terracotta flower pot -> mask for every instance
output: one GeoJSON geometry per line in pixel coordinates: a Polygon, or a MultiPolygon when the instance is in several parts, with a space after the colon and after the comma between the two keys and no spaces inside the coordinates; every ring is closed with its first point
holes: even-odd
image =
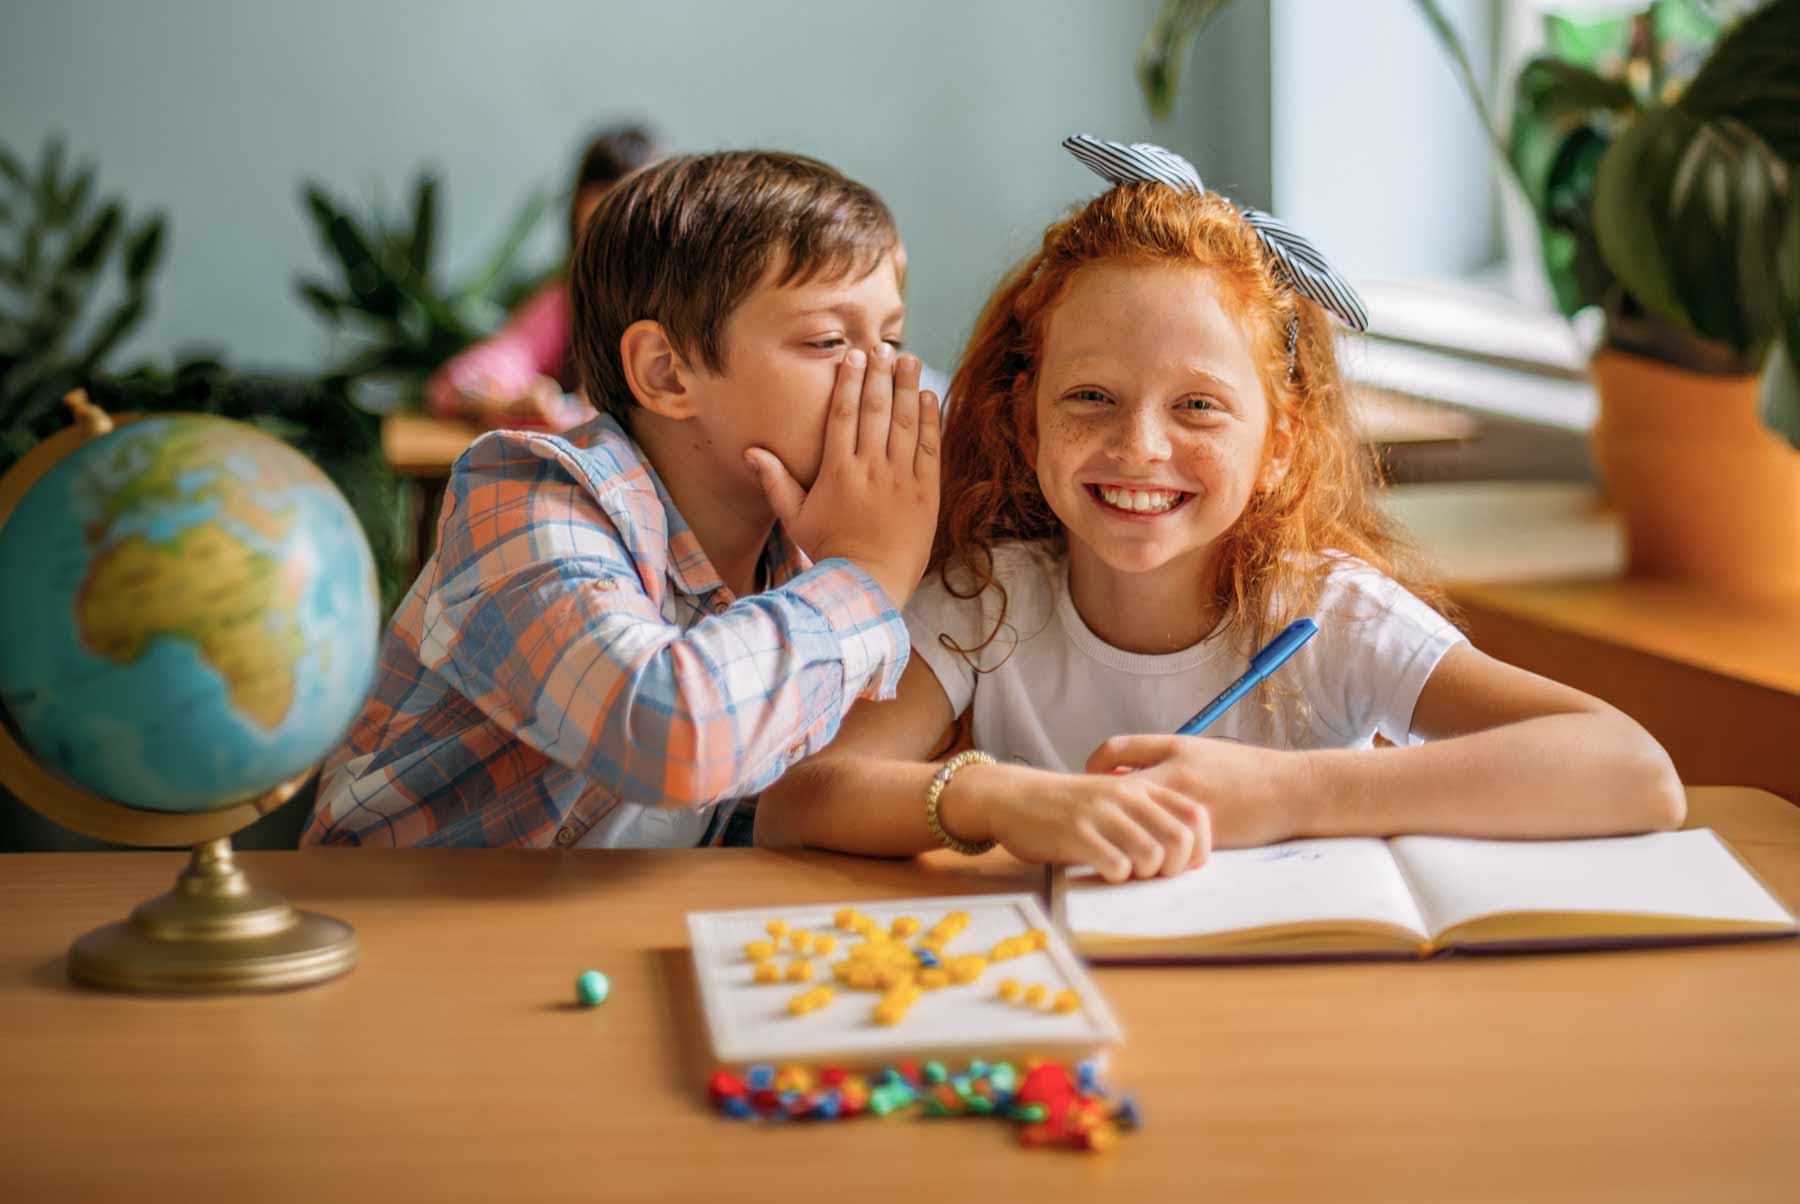
{"type": "Polygon", "coordinates": [[[1627,529],[1629,571],[1634,575],[1690,581],[1738,594],[1762,596],[1800,593],[1800,452],[1768,430],[1757,417],[1757,377],[1701,374],[1615,349],[1602,349],[1591,362],[1601,410],[1591,441],[1597,469],[1627,529]]]}

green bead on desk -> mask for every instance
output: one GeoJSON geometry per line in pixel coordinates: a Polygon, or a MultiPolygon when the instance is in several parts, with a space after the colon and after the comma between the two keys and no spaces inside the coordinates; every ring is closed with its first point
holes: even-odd
{"type": "Polygon", "coordinates": [[[609,995],[610,984],[606,975],[596,970],[587,970],[580,974],[576,981],[576,996],[581,1006],[594,1007],[603,1004],[609,995]]]}

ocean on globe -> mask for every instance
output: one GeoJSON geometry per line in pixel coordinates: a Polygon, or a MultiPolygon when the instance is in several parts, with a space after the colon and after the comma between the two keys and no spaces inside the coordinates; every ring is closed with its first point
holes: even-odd
{"type": "Polygon", "coordinates": [[[213,811],[265,793],[330,753],[354,717],[372,681],[380,609],[372,558],[357,518],[331,482],[299,452],[248,425],[211,416],[173,415],[134,421],[76,448],[29,488],[0,533],[0,704],[34,757],[106,799],[140,809],[170,812],[213,811]]]}

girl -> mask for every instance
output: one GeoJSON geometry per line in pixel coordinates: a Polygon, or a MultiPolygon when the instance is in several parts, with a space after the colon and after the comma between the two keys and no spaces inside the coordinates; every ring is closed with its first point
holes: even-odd
{"type": "MultiPolygon", "coordinates": [[[[570,301],[566,275],[560,272],[519,304],[502,330],[445,362],[426,384],[427,408],[441,417],[466,417],[485,427],[537,429],[561,432],[595,417],[594,409],[574,390],[575,376],[570,357],[570,301]]],[[[648,127],[622,124],[603,130],[587,145],[571,187],[567,244],[572,255],[584,224],[611,186],[630,172],[662,156],[658,141],[648,127]]]]}
{"type": "Polygon", "coordinates": [[[793,769],[761,797],[756,842],[901,856],[944,845],[973,854],[999,843],[1022,860],[1089,864],[1110,880],[1177,873],[1203,861],[1209,849],[1298,838],[1424,832],[1503,838],[1574,837],[1678,826],[1685,797],[1667,755],[1634,721],[1592,697],[1492,659],[1469,645],[1373,500],[1374,466],[1353,431],[1326,308],[1361,330],[1361,304],[1310,245],[1267,216],[1205,191],[1190,165],[1163,149],[1075,138],[1064,144],[1116,185],[1046,232],[1040,249],[1002,284],[979,321],[951,389],[939,529],[930,570],[905,612],[914,651],[893,701],[858,703],[829,747],[793,769]],[[1244,670],[1249,654],[1298,615],[1314,616],[1321,633],[1202,737],[1168,736],[1244,670]],[[952,720],[967,719],[975,750],[940,766],[926,760],[952,720]]]}

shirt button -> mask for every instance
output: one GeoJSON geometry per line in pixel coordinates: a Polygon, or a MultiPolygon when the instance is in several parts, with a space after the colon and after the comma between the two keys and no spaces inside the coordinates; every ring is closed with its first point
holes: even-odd
{"type": "Polygon", "coordinates": [[[805,755],[805,744],[802,740],[789,747],[787,751],[787,759],[790,764],[796,762],[805,755]]]}
{"type": "Polygon", "coordinates": [[[554,837],[556,845],[566,847],[574,843],[576,836],[575,829],[566,826],[559,829],[554,837]]]}

